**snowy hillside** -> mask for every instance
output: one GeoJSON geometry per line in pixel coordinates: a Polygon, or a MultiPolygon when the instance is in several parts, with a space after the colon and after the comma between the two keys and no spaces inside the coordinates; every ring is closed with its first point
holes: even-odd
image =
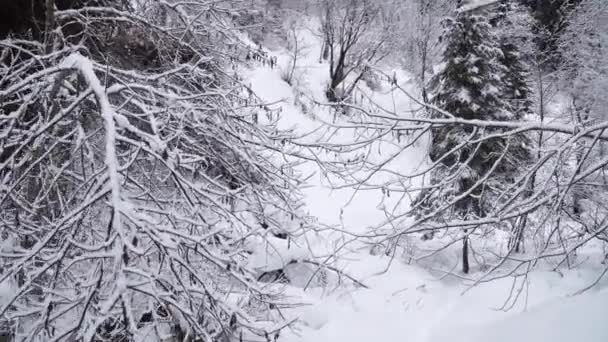
{"type": "MultiPolygon", "coordinates": [[[[467,282],[437,276],[418,266],[405,264],[405,260],[371,255],[369,247],[350,240],[350,235],[339,232],[362,234],[386,218],[384,208],[396,202],[376,190],[332,189],[340,184],[329,184],[315,162],[307,162],[297,167],[300,172],[312,175],[304,191],[307,211],[320,222],[335,227],[336,231],[312,235],[304,249],[271,248],[275,251],[258,263],[272,269],[277,267],[275,260],[289,260],[305,257],[310,253],[322,259],[341,243],[345,243],[347,251],[340,252],[336,258],[327,258],[329,264],[358,279],[369,288],[354,289],[352,285],[308,288],[304,290],[288,286],[284,289],[290,298],[303,304],[302,308],[290,309],[288,314],[299,321],[280,341],[296,342],[349,341],[409,341],[430,342],[451,341],[474,342],[497,341],[564,342],[576,339],[592,342],[608,341],[608,289],[601,289],[577,296],[569,296],[593,281],[595,273],[591,271],[574,271],[561,274],[538,271],[522,282],[504,279],[470,288],[467,282]],[[522,297],[508,310],[503,308],[511,305],[513,291],[523,291],[522,297]]],[[[297,69],[297,82],[293,87],[281,80],[281,71],[289,68],[290,56],[287,50],[275,50],[268,53],[278,56],[279,67],[275,69],[254,63],[243,66],[245,79],[262,99],[280,109],[277,119],[280,127],[292,129],[305,140],[311,141],[331,130],[326,124],[348,120],[334,117],[331,108],[314,104],[327,102],[323,91],[328,83],[327,63],[318,61],[322,41],[311,33],[320,24],[309,19],[299,32],[308,48],[297,69]],[[308,105],[305,112],[298,104],[300,100],[308,105]]],[[[363,84],[360,91],[370,98],[369,111],[378,105],[406,113],[417,106],[410,98],[392,88],[387,80],[380,88],[373,91],[363,84]]],[[[426,145],[403,152],[387,166],[405,174],[416,171],[425,161],[426,145]]],[[[385,74],[396,74],[401,86],[416,94],[415,84],[404,70],[386,69],[385,74]]],[[[290,272],[294,284],[306,284],[311,273],[301,268],[290,272]]],[[[399,150],[397,141],[384,141],[376,153],[392,153],[399,150]]],[[[342,142],[354,138],[343,128],[330,138],[342,142]]],[[[379,175],[378,183],[390,179],[379,175]]]]}
{"type": "MultiPolygon", "coordinates": [[[[278,58],[278,69],[272,69],[268,66],[256,67],[255,62],[250,71],[245,71],[244,82],[250,84],[255,93],[265,102],[273,104],[271,108],[278,112],[278,117],[272,119],[277,120],[279,129],[293,129],[296,135],[305,136],[296,142],[313,143],[331,135],[330,142],[345,143],[356,140],[354,130],[343,129],[333,130],[331,124],[346,123],[347,118],[336,118],[332,108],[323,104],[327,103],[324,92],[329,80],[327,71],[329,67],[327,63],[317,61],[321,51],[320,39],[312,34],[310,27],[318,29],[318,23],[313,21],[306,23],[299,33],[306,47],[306,55],[299,61],[295,74],[296,81],[294,88],[281,79],[281,70],[289,69],[290,57],[287,51],[272,51],[278,58]]],[[[333,190],[316,163],[310,162],[300,166],[298,171],[306,175],[313,175],[309,182],[311,187],[305,188],[307,207],[312,215],[318,218],[321,222],[332,225],[338,224],[351,230],[362,231],[380,222],[383,217],[382,206],[391,206],[391,202],[377,190],[365,191],[356,191],[352,188],[333,190]]],[[[366,87],[362,89],[363,105],[374,103],[387,108],[396,108],[407,113],[414,106],[408,98],[391,89],[390,82],[384,82],[381,89],[373,92],[366,87]]],[[[379,184],[391,181],[389,171],[393,168],[405,173],[423,163],[425,156],[422,145],[421,150],[409,149],[402,153],[374,178],[373,182],[379,184]]],[[[387,155],[395,154],[400,150],[396,140],[391,138],[375,145],[375,152],[387,155]]],[[[386,70],[389,75],[395,73],[406,89],[414,86],[407,73],[402,70],[386,70]]],[[[349,157],[339,156],[345,159],[349,157]]]]}

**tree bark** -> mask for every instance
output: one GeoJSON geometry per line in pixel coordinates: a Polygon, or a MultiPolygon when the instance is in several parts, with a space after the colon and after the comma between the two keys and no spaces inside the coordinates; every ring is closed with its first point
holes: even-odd
{"type": "Polygon", "coordinates": [[[465,230],[465,235],[463,238],[462,260],[462,269],[463,273],[468,274],[469,272],[469,264],[468,245],[469,241],[468,240],[467,230],[465,230]]]}
{"type": "Polygon", "coordinates": [[[53,51],[54,37],[53,33],[55,26],[55,15],[54,10],[55,4],[55,0],[45,0],[45,45],[46,53],[49,53],[53,51]]]}

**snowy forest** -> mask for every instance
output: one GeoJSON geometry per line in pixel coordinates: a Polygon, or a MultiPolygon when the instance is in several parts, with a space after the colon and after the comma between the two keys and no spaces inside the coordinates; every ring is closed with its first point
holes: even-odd
{"type": "Polygon", "coordinates": [[[400,341],[427,342],[608,342],[608,163],[608,0],[0,0],[0,342],[341,342],[400,341]]]}

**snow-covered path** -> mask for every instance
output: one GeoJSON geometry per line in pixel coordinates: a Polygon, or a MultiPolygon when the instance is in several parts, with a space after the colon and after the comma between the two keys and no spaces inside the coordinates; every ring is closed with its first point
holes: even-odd
{"type": "MultiPolygon", "coordinates": [[[[608,291],[598,291],[572,298],[562,297],[585,286],[593,274],[566,273],[561,277],[555,273],[536,272],[526,287],[526,296],[510,311],[495,310],[505,302],[511,287],[511,280],[507,279],[479,286],[463,295],[466,286],[456,281],[441,281],[421,268],[405,264],[401,259],[370,255],[369,249],[357,249],[354,243],[355,249],[343,254],[335,264],[367,285],[370,289],[338,288],[331,291],[327,289],[286,287],[285,292],[307,305],[291,310],[286,314],[300,319],[301,324],[283,334],[280,341],[293,342],[334,342],[407,341],[422,342],[549,341],[553,342],[578,340],[592,342],[608,342],[608,291]]],[[[305,96],[324,103],[324,90],[328,80],[328,65],[318,61],[320,42],[309,30],[303,28],[301,36],[307,46],[307,55],[299,59],[295,85],[291,87],[281,79],[281,68],[287,68],[291,60],[286,51],[274,51],[270,54],[278,56],[279,68],[258,65],[246,69],[243,76],[258,96],[267,103],[275,103],[282,108],[278,124],[280,128],[291,128],[301,134],[313,131],[333,119],[329,110],[322,106],[311,108],[305,113],[300,103],[305,96]]],[[[331,190],[316,164],[310,162],[299,165],[298,170],[304,174],[315,173],[304,190],[307,211],[322,222],[353,232],[362,232],[386,218],[382,206],[392,204],[380,191],[374,190],[356,192],[352,189],[331,190]]],[[[373,93],[374,101],[388,107],[406,111],[414,106],[406,96],[391,92],[388,84],[373,93]]],[[[424,154],[422,150],[411,149],[403,152],[389,167],[395,167],[404,172],[421,164],[424,154]]],[[[396,73],[403,87],[412,88],[406,72],[399,70],[387,70],[396,73]]],[[[387,142],[382,148],[382,153],[388,153],[396,147],[387,142]]],[[[348,136],[335,135],[333,139],[348,139],[348,136]]],[[[331,241],[323,241],[324,248],[332,245],[331,241]]],[[[327,240],[332,235],[326,235],[319,240],[327,240]]],[[[337,234],[337,240],[345,238],[337,234]]]]}
{"type": "MultiPolygon", "coordinates": [[[[307,308],[298,313],[305,322],[309,322],[311,328],[285,338],[291,342],[327,342],[342,341],[355,342],[382,341],[451,342],[559,342],[584,341],[597,342],[608,341],[608,330],[606,318],[608,314],[608,291],[593,292],[574,297],[562,297],[564,292],[573,291],[584,284],[576,274],[566,275],[567,279],[561,278],[556,274],[537,274],[531,284],[526,311],[524,300],[515,308],[507,312],[498,310],[509,292],[510,282],[502,281],[482,286],[461,296],[463,287],[443,284],[418,268],[397,263],[385,274],[368,278],[366,283],[370,286],[369,290],[346,291],[323,298],[312,307],[307,308]]],[[[369,269],[384,266],[383,260],[366,258],[369,269]]]]}

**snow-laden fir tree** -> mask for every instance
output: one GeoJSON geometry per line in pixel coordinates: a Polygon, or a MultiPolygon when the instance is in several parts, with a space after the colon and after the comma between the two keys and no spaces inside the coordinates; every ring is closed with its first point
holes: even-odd
{"type": "MultiPolygon", "coordinates": [[[[420,225],[427,222],[472,221],[484,217],[493,210],[504,186],[514,178],[523,160],[528,159],[529,154],[522,137],[499,137],[475,141],[497,131],[490,129],[483,130],[472,126],[448,124],[434,128],[429,154],[434,166],[431,183],[414,202],[413,211],[420,225]]],[[[508,90],[502,77],[510,71],[501,63],[504,58],[498,37],[485,17],[465,12],[458,12],[456,17],[445,20],[445,32],[442,38],[445,48],[442,62],[431,81],[429,90],[431,103],[440,110],[431,110],[429,114],[434,119],[449,119],[453,116],[458,119],[500,121],[517,120],[520,116],[510,107],[508,90]]],[[[469,272],[468,251],[469,235],[483,227],[465,224],[459,236],[463,242],[462,269],[465,274],[469,272]]]]}
{"type": "Polygon", "coordinates": [[[568,21],[567,19],[571,12],[582,0],[520,0],[519,2],[529,8],[531,14],[535,21],[533,29],[536,35],[535,41],[539,50],[546,56],[545,60],[544,67],[554,70],[558,67],[561,59],[558,49],[558,41],[562,33],[567,26],[568,21]]]}
{"type": "Polygon", "coordinates": [[[521,50],[520,45],[526,45],[529,34],[527,32],[530,28],[529,21],[527,13],[516,4],[508,0],[501,0],[497,11],[497,15],[493,18],[493,22],[496,32],[499,36],[499,45],[501,52],[499,59],[499,63],[505,67],[504,73],[501,78],[504,83],[505,99],[510,106],[513,113],[518,119],[532,112],[532,107],[531,90],[529,84],[529,70],[521,50]]]}
{"type": "MultiPolygon", "coordinates": [[[[498,61],[505,68],[502,77],[505,98],[515,118],[519,120],[533,113],[532,91],[530,87],[530,77],[529,67],[526,59],[530,57],[524,53],[533,50],[529,45],[531,41],[531,19],[528,12],[516,3],[509,0],[501,0],[491,21],[495,31],[499,38],[499,45],[501,52],[498,61]]],[[[508,246],[516,252],[522,251],[525,226],[526,226],[529,218],[525,215],[517,219],[513,224],[512,233],[508,246]]],[[[526,196],[532,194],[536,176],[528,180],[526,196]]]]}

